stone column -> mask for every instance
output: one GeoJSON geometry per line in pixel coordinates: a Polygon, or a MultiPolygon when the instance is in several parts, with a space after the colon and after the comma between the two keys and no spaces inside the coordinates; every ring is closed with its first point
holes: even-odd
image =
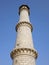
{"type": "Polygon", "coordinates": [[[22,5],[21,7],[20,5],[19,12],[20,18],[18,24],[16,25],[16,29],[17,35],[15,47],[11,53],[11,57],[13,60],[13,65],[35,65],[35,60],[37,57],[37,52],[34,48],[32,34],[31,33],[33,29],[31,22],[30,24],[29,14],[30,16],[30,11],[28,10],[30,10],[28,6],[26,5],[22,5]]]}

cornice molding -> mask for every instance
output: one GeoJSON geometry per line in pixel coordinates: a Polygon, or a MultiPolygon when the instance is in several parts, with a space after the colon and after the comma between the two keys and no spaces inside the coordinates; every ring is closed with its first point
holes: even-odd
{"type": "Polygon", "coordinates": [[[10,53],[12,54],[10,54],[12,59],[16,57],[16,56],[23,55],[28,55],[32,56],[36,59],[38,55],[37,51],[33,49],[27,48],[17,48],[19,49],[15,49],[10,53]]]}
{"type": "Polygon", "coordinates": [[[33,28],[31,23],[25,21],[23,22],[24,21],[20,22],[16,25],[16,32],[20,26],[28,26],[31,30],[32,33],[33,28]]]}
{"type": "Polygon", "coordinates": [[[23,5],[21,6],[20,6],[19,10],[19,14],[20,16],[20,12],[25,9],[26,11],[27,9],[29,16],[30,14],[29,7],[27,5],[23,5]]]}

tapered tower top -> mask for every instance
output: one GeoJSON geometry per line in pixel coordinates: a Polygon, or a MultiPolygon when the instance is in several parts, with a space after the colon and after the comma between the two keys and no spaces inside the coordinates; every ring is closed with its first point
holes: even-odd
{"type": "Polygon", "coordinates": [[[23,10],[24,9],[28,11],[28,14],[30,14],[30,10],[29,12],[30,8],[27,6],[29,5],[21,5],[19,8],[19,16],[22,9],[23,10]]]}
{"type": "Polygon", "coordinates": [[[30,8],[26,5],[21,5],[19,8],[19,16],[20,14],[19,22],[25,22],[23,21],[27,22],[30,22],[29,16],[30,12],[30,8]]]}

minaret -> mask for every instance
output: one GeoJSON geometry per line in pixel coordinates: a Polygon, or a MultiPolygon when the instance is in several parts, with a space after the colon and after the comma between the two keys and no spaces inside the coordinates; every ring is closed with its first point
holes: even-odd
{"type": "Polygon", "coordinates": [[[11,53],[11,57],[13,60],[13,65],[36,65],[35,62],[35,61],[37,57],[37,52],[34,48],[32,36],[31,31],[32,33],[33,28],[31,23],[30,22],[29,16],[30,14],[30,10],[28,6],[26,5],[22,5],[21,7],[20,5],[19,12],[20,18],[18,24],[16,26],[16,30],[17,34],[16,43],[14,48],[12,52],[11,53]]]}

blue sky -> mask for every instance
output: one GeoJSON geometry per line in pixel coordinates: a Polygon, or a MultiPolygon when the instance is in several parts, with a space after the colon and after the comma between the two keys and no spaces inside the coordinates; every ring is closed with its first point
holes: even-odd
{"type": "Polygon", "coordinates": [[[18,24],[19,19],[19,15],[18,12],[19,6],[23,4],[27,4],[30,8],[30,20],[33,26],[33,30],[32,34],[34,43],[34,46],[38,52],[38,57],[36,61],[36,65],[49,65],[49,0],[0,0],[0,65],[12,65],[12,59],[10,57],[10,53],[13,48],[14,48],[16,38],[16,34],[15,27],[17,22],[18,24]]]}

